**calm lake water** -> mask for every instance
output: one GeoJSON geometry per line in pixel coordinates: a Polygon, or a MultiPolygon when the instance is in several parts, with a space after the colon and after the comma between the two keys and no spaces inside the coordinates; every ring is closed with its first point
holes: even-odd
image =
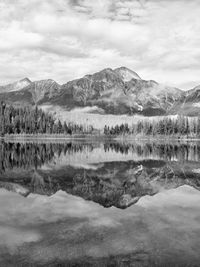
{"type": "Polygon", "coordinates": [[[112,143],[77,141],[60,143],[56,142],[0,142],[0,266],[168,266],[200,266],[200,142],[183,143],[152,142],[112,143]]]}

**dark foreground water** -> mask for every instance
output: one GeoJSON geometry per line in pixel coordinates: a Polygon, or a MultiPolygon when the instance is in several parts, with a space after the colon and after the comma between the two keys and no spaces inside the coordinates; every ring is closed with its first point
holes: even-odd
{"type": "Polygon", "coordinates": [[[69,142],[65,143],[37,143],[31,142],[18,143],[0,142],[0,266],[169,266],[200,266],[200,143],[143,143],[137,142],[121,144],[116,142],[110,143],[69,142]]]}

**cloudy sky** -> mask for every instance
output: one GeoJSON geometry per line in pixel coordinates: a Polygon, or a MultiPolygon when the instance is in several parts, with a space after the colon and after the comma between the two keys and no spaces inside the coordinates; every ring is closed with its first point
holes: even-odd
{"type": "Polygon", "coordinates": [[[0,84],[5,84],[26,77],[35,80],[50,78],[54,79],[60,83],[109,67],[113,68],[121,66],[126,66],[137,72],[143,79],[153,79],[159,82],[176,86],[185,89],[190,88],[200,83],[200,4],[198,0],[70,0],[0,0],[0,84]]]}

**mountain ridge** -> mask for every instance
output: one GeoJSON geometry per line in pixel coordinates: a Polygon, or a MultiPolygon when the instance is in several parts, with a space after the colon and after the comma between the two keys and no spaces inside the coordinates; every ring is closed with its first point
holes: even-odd
{"type": "Polygon", "coordinates": [[[186,91],[173,87],[167,86],[160,84],[153,80],[144,80],[135,72],[125,67],[114,68],[116,69],[107,68],[99,71],[68,82],[61,85],[51,79],[36,81],[32,81],[26,78],[12,84],[0,86],[0,99],[13,104],[34,105],[40,105],[49,104],[53,106],[59,106],[67,110],[72,110],[78,107],[97,107],[106,114],[139,114],[147,116],[175,114],[181,114],[193,116],[200,114],[200,86],[197,86],[193,89],[186,91]]]}

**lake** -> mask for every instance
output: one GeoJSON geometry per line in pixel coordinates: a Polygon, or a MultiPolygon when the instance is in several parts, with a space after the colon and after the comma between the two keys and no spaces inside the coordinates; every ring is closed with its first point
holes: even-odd
{"type": "Polygon", "coordinates": [[[200,142],[157,141],[113,142],[81,141],[35,141],[14,142],[0,141],[0,266],[139,266],[200,266],[200,146],[200,142]]]}

